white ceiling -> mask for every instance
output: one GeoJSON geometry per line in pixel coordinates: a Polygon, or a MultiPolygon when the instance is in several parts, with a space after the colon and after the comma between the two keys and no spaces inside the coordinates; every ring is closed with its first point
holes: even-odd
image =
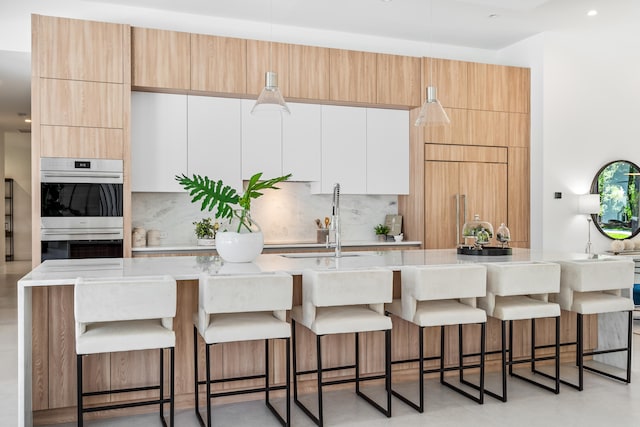
{"type": "MultiPolygon", "coordinates": [[[[276,26],[282,31],[292,27],[352,34],[356,36],[373,36],[419,43],[436,43],[496,51],[540,32],[592,26],[609,26],[614,29],[629,22],[636,25],[640,16],[640,0],[390,0],[321,0],[98,0],[24,0],[13,2],[3,0],[0,5],[0,129],[13,131],[25,128],[25,122],[17,116],[19,112],[29,112],[30,55],[6,50],[28,50],[30,34],[30,13],[127,23],[134,25],[189,31],[191,23],[202,26],[209,19],[224,20],[251,27],[272,28],[276,26]],[[591,19],[585,15],[592,8],[599,10],[599,15],[591,19]]],[[[195,32],[205,32],[196,27],[195,32]]]]}

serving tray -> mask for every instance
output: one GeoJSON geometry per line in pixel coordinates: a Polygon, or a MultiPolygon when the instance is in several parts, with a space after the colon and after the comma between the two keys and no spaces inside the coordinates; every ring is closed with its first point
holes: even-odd
{"type": "Polygon", "coordinates": [[[497,256],[512,255],[512,248],[505,248],[493,246],[486,246],[481,248],[469,247],[457,247],[457,253],[464,255],[487,256],[497,256]]]}

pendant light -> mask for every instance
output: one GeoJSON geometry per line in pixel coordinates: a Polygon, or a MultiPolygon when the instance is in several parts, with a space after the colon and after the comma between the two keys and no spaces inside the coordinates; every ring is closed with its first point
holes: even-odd
{"type": "MultiPolygon", "coordinates": [[[[437,90],[435,86],[428,85],[426,89],[426,99],[415,122],[415,126],[423,126],[446,125],[450,123],[448,116],[437,98],[437,90]]],[[[430,8],[429,16],[430,24],[430,34],[429,38],[432,44],[431,38],[433,17],[433,0],[430,0],[429,6],[430,8]]],[[[432,83],[433,77],[433,58],[429,58],[429,83],[432,83]]]]}
{"type": "MultiPolygon", "coordinates": [[[[251,114],[266,112],[277,112],[289,114],[291,113],[278,87],[278,82],[277,73],[273,71],[267,71],[265,74],[265,85],[251,111],[251,114]]],[[[272,40],[273,36],[272,9],[273,0],[270,0],[270,18],[271,32],[269,46],[269,69],[272,70],[272,40]]]]}

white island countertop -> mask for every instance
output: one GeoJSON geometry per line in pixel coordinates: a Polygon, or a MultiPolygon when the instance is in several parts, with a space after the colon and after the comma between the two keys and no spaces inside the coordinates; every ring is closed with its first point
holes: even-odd
{"type": "Polygon", "coordinates": [[[66,285],[72,284],[77,277],[130,277],[150,275],[171,275],[177,280],[195,280],[203,272],[214,274],[247,274],[280,271],[299,275],[304,269],[353,269],[377,267],[384,267],[399,270],[402,266],[524,261],[548,261],[574,259],[587,259],[587,254],[579,254],[540,252],[514,248],[511,256],[480,256],[458,255],[455,249],[445,250],[398,250],[343,252],[341,258],[334,258],[333,252],[276,254],[262,254],[252,263],[226,263],[216,256],[194,256],[138,258],[117,258],[62,260],[47,260],[17,282],[19,287],[66,285]]]}

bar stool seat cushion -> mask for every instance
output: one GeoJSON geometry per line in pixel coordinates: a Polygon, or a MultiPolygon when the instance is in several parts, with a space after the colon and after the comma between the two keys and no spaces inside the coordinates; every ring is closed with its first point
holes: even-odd
{"type": "MultiPolygon", "coordinates": [[[[486,322],[487,317],[485,311],[460,302],[456,299],[443,300],[418,301],[416,312],[413,319],[406,319],[419,326],[424,327],[465,324],[480,323],[486,322]]],[[[396,299],[385,307],[387,311],[399,317],[402,317],[402,307],[400,299],[396,299]]]]}
{"type": "Polygon", "coordinates": [[[85,332],[76,339],[76,354],[89,354],[164,348],[175,346],[175,332],[167,329],[162,324],[160,319],[143,320],[122,321],[114,322],[100,322],[87,324],[85,332]]]}
{"type": "Polygon", "coordinates": [[[571,311],[583,314],[591,314],[615,312],[626,311],[632,311],[634,307],[633,301],[629,298],[619,296],[603,292],[574,292],[572,304],[570,309],[571,311]]]}
{"type": "MultiPolygon", "coordinates": [[[[260,340],[267,339],[286,338],[290,337],[290,324],[274,316],[272,311],[266,312],[229,313],[221,314],[214,314],[210,315],[210,324],[203,330],[198,329],[206,344],[212,344],[228,342],[260,340]]],[[[193,319],[194,324],[198,326],[198,316],[196,312],[193,319]]]]}
{"type": "Polygon", "coordinates": [[[316,316],[311,323],[305,322],[303,318],[301,305],[292,308],[291,317],[297,322],[302,324],[317,335],[348,333],[372,331],[389,330],[392,328],[392,323],[390,318],[381,314],[365,305],[350,305],[344,306],[316,307],[316,316]]]}
{"type": "Polygon", "coordinates": [[[495,305],[492,316],[501,320],[517,320],[560,316],[560,305],[548,302],[525,295],[515,295],[511,296],[495,296],[495,305]]]}

